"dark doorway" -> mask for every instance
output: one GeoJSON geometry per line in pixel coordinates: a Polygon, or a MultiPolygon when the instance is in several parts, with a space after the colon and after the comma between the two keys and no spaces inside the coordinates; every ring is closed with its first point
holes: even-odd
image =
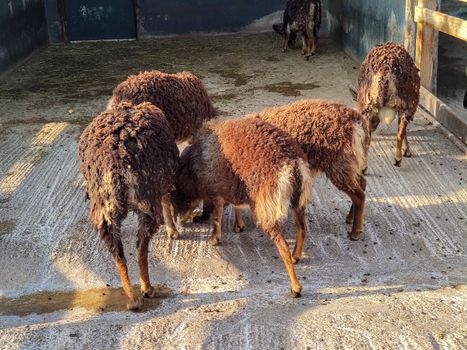
{"type": "Polygon", "coordinates": [[[132,39],[136,38],[135,8],[134,10],[133,0],[64,0],[65,20],[68,41],[92,40],[119,39],[132,39]]]}

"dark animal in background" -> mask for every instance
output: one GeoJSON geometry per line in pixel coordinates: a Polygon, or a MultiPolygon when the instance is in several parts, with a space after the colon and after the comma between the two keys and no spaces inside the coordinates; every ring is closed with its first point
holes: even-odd
{"type": "Polygon", "coordinates": [[[90,201],[90,217],[113,256],[127,297],[127,308],[132,310],[140,308],[142,304],[142,297],[134,293],[129,276],[121,238],[120,226],[129,211],[137,213],[139,224],[137,239],[137,254],[142,292],[148,297],[155,297],[155,291],[150,282],[148,271],[147,256],[149,243],[152,236],[163,222],[163,216],[170,207],[166,197],[173,188],[174,178],[178,164],[179,154],[170,125],[161,110],[149,103],[144,103],[134,106],[127,102],[122,102],[103,112],[90,123],[81,135],[79,145],[80,169],[86,181],[87,194],[90,201]]]}
{"type": "Polygon", "coordinates": [[[364,173],[367,167],[369,142],[369,128],[367,120],[359,113],[351,108],[339,103],[321,100],[304,100],[278,107],[269,108],[259,113],[249,115],[258,118],[275,126],[284,131],[296,140],[306,154],[311,170],[315,172],[323,172],[337,188],[347,194],[353,202],[346,219],[347,223],[353,223],[350,239],[356,240],[360,238],[364,225],[364,218],[366,179],[364,173]]]}
{"type": "Polygon", "coordinates": [[[283,22],[282,27],[284,40],[283,45],[283,51],[286,53],[290,35],[300,33],[302,38],[302,52],[307,60],[315,53],[318,34],[321,22],[321,0],[288,0],[286,6],[283,16],[283,22]]]}
{"type": "Polygon", "coordinates": [[[138,104],[144,102],[150,102],[161,109],[164,113],[172,129],[177,142],[190,141],[193,135],[202,125],[204,121],[216,117],[216,111],[210,100],[201,80],[193,74],[189,72],[184,72],[173,74],[169,74],[154,70],[143,72],[139,74],[130,76],[115,88],[111,99],[108,104],[108,108],[122,101],[127,101],[133,104],[138,104]]]}
{"type": "Polygon", "coordinates": [[[359,111],[370,121],[371,132],[375,131],[381,121],[386,124],[390,124],[397,115],[399,128],[397,138],[395,165],[400,167],[402,156],[411,157],[412,153],[407,138],[407,125],[412,121],[419,102],[420,88],[420,79],[417,68],[411,56],[401,45],[393,43],[385,43],[374,47],[368,54],[361,66],[358,83],[358,94],[357,99],[359,111]],[[405,144],[405,152],[401,152],[403,143],[405,144]]]}
{"type": "Polygon", "coordinates": [[[296,276],[293,264],[301,258],[306,230],[304,211],[311,198],[311,176],[305,156],[297,143],[284,132],[269,124],[255,118],[244,118],[231,120],[209,122],[195,137],[193,144],[185,149],[181,156],[180,166],[176,181],[176,189],[173,195],[174,213],[182,218],[190,214],[202,199],[214,204],[214,228],[209,242],[213,245],[217,245],[221,237],[221,226],[224,202],[238,206],[249,205],[256,219],[258,226],[263,229],[274,242],[286,266],[291,282],[292,296],[300,296],[301,286],[296,276]],[[297,242],[292,256],[279,224],[287,217],[289,207],[293,208],[295,215],[297,242]]]}

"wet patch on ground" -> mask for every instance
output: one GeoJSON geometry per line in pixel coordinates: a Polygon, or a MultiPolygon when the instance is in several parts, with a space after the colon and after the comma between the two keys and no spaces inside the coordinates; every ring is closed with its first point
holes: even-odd
{"type": "Polygon", "coordinates": [[[308,90],[312,90],[321,86],[316,82],[306,83],[295,83],[287,81],[283,81],[285,82],[274,83],[266,85],[261,88],[267,91],[281,94],[284,96],[289,96],[293,97],[302,96],[301,91],[308,90]]]}
{"type": "MultiPolygon", "coordinates": [[[[126,299],[122,288],[108,288],[98,288],[81,291],[59,292],[52,291],[48,292],[42,292],[26,295],[16,298],[0,298],[0,315],[7,315],[24,316],[32,314],[43,314],[65,310],[72,310],[75,308],[81,308],[102,313],[107,312],[126,311],[126,299]]],[[[163,285],[155,286],[157,293],[157,297],[152,299],[145,298],[141,312],[156,309],[160,304],[162,299],[170,297],[172,293],[170,289],[163,285]]],[[[138,286],[133,286],[135,292],[138,292],[138,286]]]]}

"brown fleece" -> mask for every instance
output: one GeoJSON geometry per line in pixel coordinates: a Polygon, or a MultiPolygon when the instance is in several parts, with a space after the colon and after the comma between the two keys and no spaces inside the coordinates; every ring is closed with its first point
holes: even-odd
{"type": "Polygon", "coordinates": [[[365,114],[369,114],[371,118],[375,117],[380,109],[385,106],[394,109],[401,117],[403,114],[408,122],[412,121],[418,105],[419,100],[420,80],[418,71],[413,60],[407,51],[401,45],[390,42],[375,46],[368,54],[361,66],[359,78],[359,89],[357,98],[359,110],[365,114]],[[374,82],[377,86],[372,87],[374,82]],[[377,78],[377,82],[372,81],[377,78]]]}
{"type": "Polygon", "coordinates": [[[190,138],[202,125],[203,121],[215,118],[216,112],[200,79],[188,71],[174,74],[169,74],[158,71],[147,71],[139,74],[130,76],[116,87],[113,92],[112,103],[115,104],[121,101],[128,101],[134,104],[145,102],[150,102],[161,109],[164,113],[173,131],[176,141],[183,141],[190,138]]]}
{"type": "Polygon", "coordinates": [[[298,30],[294,32],[306,33],[306,28],[309,22],[313,21],[315,25],[313,29],[316,35],[320,28],[321,20],[321,0],[288,0],[286,4],[286,10],[285,8],[286,15],[291,24],[296,26],[298,30]],[[313,4],[316,6],[316,10],[310,15],[310,5],[313,4]]]}
{"type": "Polygon", "coordinates": [[[183,213],[198,203],[200,199],[209,200],[217,196],[222,197],[225,201],[236,205],[249,204],[254,211],[255,201],[265,193],[276,193],[279,174],[285,165],[289,165],[294,171],[294,194],[301,191],[301,181],[298,169],[298,159],[307,160],[299,146],[285,133],[269,124],[253,118],[244,118],[237,120],[214,121],[206,124],[195,137],[193,145],[182,152],[180,169],[177,177],[176,190],[173,196],[173,201],[176,213],[183,213]]]}
{"type": "Polygon", "coordinates": [[[90,123],[80,137],[79,152],[81,162],[80,169],[86,181],[87,194],[90,200],[90,215],[94,224],[99,230],[104,240],[113,254],[120,254],[117,239],[113,234],[118,234],[120,224],[130,209],[150,220],[153,227],[150,233],[145,231],[144,235],[152,235],[162,222],[161,197],[169,192],[169,188],[173,185],[174,177],[178,163],[178,151],[172,131],[162,111],[148,102],[134,106],[127,102],[123,102],[103,112],[90,123]]]}
{"type": "Polygon", "coordinates": [[[262,112],[250,115],[272,124],[286,132],[294,138],[302,148],[306,155],[311,168],[318,171],[324,172],[338,189],[352,191],[360,187],[359,180],[363,174],[355,171],[359,169],[352,145],[354,129],[356,125],[361,125],[365,134],[363,147],[364,157],[367,157],[369,142],[369,133],[368,124],[361,114],[351,108],[339,103],[321,100],[303,100],[290,104],[266,109],[262,112]]]}

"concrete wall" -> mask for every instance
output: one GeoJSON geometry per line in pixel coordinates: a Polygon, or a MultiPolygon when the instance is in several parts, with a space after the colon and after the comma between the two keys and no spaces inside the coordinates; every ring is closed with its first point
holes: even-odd
{"type": "Polygon", "coordinates": [[[285,0],[202,0],[172,0],[168,1],[164,0],[136,0],[137,7],[138,25],[139,37],[148,37],[156,35],[171,34],[179,34],[195,32],[222,32],[235,31],[259,18],[266,16],[276,11],[282,10],[285,6],[285,0]]]}
{"type": "Polygon", "coordinates": [[[405,15],[405,0],[323,0],[323,4],[327,11],[327,18],[329,29],[333,38],[340,43],[344,50],[358,60],[362,60],[370,49],[375,45],[382,42],[391,41],[403,43],[404,37],[405,15]]]}
{"type": "Polygon", "coordinates": [[[48,40],[46,20],[44,8],[44,0],[11,0],[7,1],[0,1],[0,72],[4,71],[12,64],[25,57],[37,48],[46,44],[48,40]]]}

